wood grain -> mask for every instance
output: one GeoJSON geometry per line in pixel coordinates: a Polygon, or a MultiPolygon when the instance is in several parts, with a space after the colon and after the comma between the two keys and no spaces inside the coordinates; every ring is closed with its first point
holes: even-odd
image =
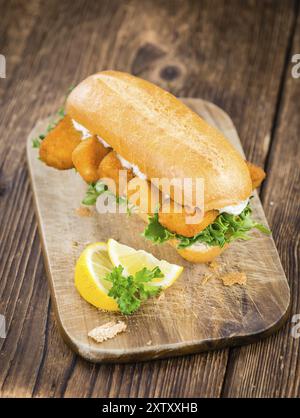
{"type": "MultiPolygon", "coordinates": [[[[145,224],[138,216],[123,214],[111,214],[99,215],[94,211],[90,217],[80,218],[76,210],[86,190],[86,185],[74,170],[58,171],[44,165],[38,158],[38,151],[32,148],[32,140],[45,130],[49,120],[38,122],[28,137],[27,152],[29,167],[50,288],[60,330],[65,340],[81,357],[94,362],[124,362],[153,359],[197,352],[253,341],[278,329],[287,316],[290,300],[289,288],[271,237],[256,233],[250,242],[236,242],[218,259],[222,272],[244,272],[247,277],[247,286],[226,287],[205,265],[197,265],[185,262],[170,245],[156,246],[147,242],[141,235],[145,224]],[[74,270],[76,261],[88,242],[107,241],[111,237],[127,245],[151,252],[155,257],[184,266],[184,270],[178,281],[166,291],[164,300],[153,299],[146,302],[138,312],[126,318],[127,330],[114,339],[98,344],[88,338],[89,331],[96,327],[119,318],[118,314],[102,312],[87,304],[78,294],[74,286],[74,270]],[[204,278],[210,274],[214,275],[206,284],[204,278]]],[[[218,127],[237,149],[242,153],[241,145],[235,129],[229,117],[215,105],[198,99],[181,99],[213,126],[218,127]]],[[[256,193],[252,203],[254,219],[267,223],[256,193]]]]}
{"type": "MultiPolygon", "coordinates": [[[[291,316],[300,313],[299,285],[299,265],[300,253],[299,248],[300,236],[299,223],[300,219],[299,192],[300,170],[299,172],[300,150],[299,138],[300,126],[299,117],[295,111],[299,104],[300,86],[300,79],[294,79],[291,75],[292,66],[290,59],[292,55],[298,53],[300,46],[300,13],[295,26],[296,29],[292,48],[288,57],[283,94],[283,99],[280,105],[278,122],[275,127],[273,140],[267,168],[270,174],[263,189],[262,198],[266,213],[273,226],[275,242],[281,254],[282,263],[287,274],[293,295],[291,311],[291,316]]],[[[257,345],[233,350],[228,369],[228,374],[224,390],[224,396],[237,397],[241,396],[254,397],[300,397],[300,375],[299,340],[292,337],[291,330],[294,325],[293,321],[289,321],[281,333],[257,345]],[[262,363],[260,358],[265,358],[262,363]]]]}
{"type": "MultiPolygon", "coordinates": [[[[40,248],[24,156],[25,139],[36,120],[54,112],[59,107],[68,86],[76,83],[89,74],[108,67],[140,74],[177,94],[205,98],[218,104],[229,113],[238,129],[248,159],[262,165],[270,149],[271,130],[277,120],[277,111],[282,97],[281,80],[284,75],[284,65],[291,38],[296,1],[156,1],[100,1],[53,1],[49,2],[14,0],[9,2],[1,0],[1,27],[0,46],[7,56],[8,68],[7,79],[0,81],[1,104],[0,121],[1,129],[0,150],[0,261],[1,268],[0,293],[0,311],[6,315],[9,333],[6,340],[0,340],[0,388],[2,396],[73,396],[119,396],[123,395],[188,396],[220,396],[226,369],[228,350],[136,365],[92,366],[76,358],[62,341],[54,324],[40,248]],[[35,351],[35,356],[24,361],[23,352],[31,353],[35,351]],[[180,73],[168,70],[173,66],[180,69],[180,73]],[[82,385],[80,389],[77,384],[78,379],[82,385]]],[[[279,394],[285,392],[286,383],[292,388],[299,365],[284,358],[281,366],[290,376],[278,375],[279,394]]],[[[285,256],[284,265],[296,278],[299,274],[293,258],[285,256]]],[[[278,241],[282,240],[282,226],[272,221],[271,226],[278,241]]],[[[264,393],[274,394],[272,381],[266,377],[264,381],[264,393]]],[[[249,363],[249,376],[264,365],[262,360],[258,365],[249,363]]],[[[288,358],[297,359],[297,346],[295,341],[288,358]]],[[[288,226],[290,206],[285,211],[288,237],[293,232],[288,226]]],[[[277,167],[269,167],[268,176],[276,176],[277,167]]],[[[254,344],[252,357],[260,359],[260,353],[254,344]]],[[[284,135],[277,138],[278,143],[284,143],[284,135]]],[[[291,155],[289,149],[284,148],[287,158],[291,155]]],[[[297,115],[295,106],[288,111],[297,115]]],[[[238,391],[241,397],[248,388],[238,391]]],[[[279,247],[282,254],[287,250],[279,247]]]]}

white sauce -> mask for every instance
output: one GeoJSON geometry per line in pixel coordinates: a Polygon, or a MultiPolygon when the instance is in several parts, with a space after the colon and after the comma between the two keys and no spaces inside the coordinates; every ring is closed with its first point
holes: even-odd
{"type": "Polygon", "coordinates": [[[209,246],[204,243],[198,242],[196,242],[196,243],[186,248],[189,249],[190,249],[194,251],[204,252],[207,251],[213,247],[211,247],[209,246]]]}
{"type": "Polygon", "coordinates": [[[108,143],[104,141],[104,139],[97,135],[97,138],[102,145],[106,148],[111,148],[111,147],[108,143]]]}
{"type": "Polygon", "coordinates": [[[92,135],[88,129],[87,129],[82,125],[77,122],[73,119],[72,118],[72,122],[74,127],[77,131],[81,132],[82,136],[82,139],[86,139],[92,136],[92,135]]]}
{"type": "MultiPolygon", "coordinates": [[[[77,131],[81,132],[83,140],[88,138],[92,137],[92,135],[90,131],[82,125],[73,119],[72,118],[72,122],[74,127],[77,131]]],[[[106,148],[108,148],[111,146],[106,142],[101,138],[101,137],[97,135],[97,138],[102,145],[106,148]]]]}
{"type": "Polygon", "coordinates": [[[137,165],[132,164],[130,163],[118,154],[117,155],[117,156],[123,167],[130,170],[131,169],[135,175],[142,179],[143,180],[147,180],[147,176],[143,173],[140,170],[137,165]]]}
{"type": "MultiPolygon", "coordinates": [[[[147,176],[143,173],[140,170],[136,165],[130,163],[118,154],[117,155],[117,156],[123,167],[127,169],[131,169],[135,175],[142,179],[142,180],[146,180],[147,176]]],[[[91,132],[86,128],[73,119],[72,120],[72,121],[74,128],[82,134],[82,139],[86,139],[92,136],[91,132]]],[[[109,148],[111,147],[108,143],[104,141],[104,139],[97,135],[97,137],[100,142],[105,148],[109,148]]]]}
{"type": "Polygon", "coordinates": [[[239,204],[235,205],[227,206],[220,209],[219,210],[220,213],[226,212],[226,213],[234,215],[239,215],[246,207],[249,201],[249,199],[248,197],[245,201],[241,201],[239,204]]]}

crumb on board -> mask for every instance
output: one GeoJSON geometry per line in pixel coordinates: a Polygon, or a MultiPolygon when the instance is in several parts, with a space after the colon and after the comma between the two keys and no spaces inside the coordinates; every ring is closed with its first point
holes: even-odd
{"type": "Polygon", "coordinates": [[[235,285],[245,285],[247,281],[247,277],[245,272],[241,271],[229,271],[230,267],[238,268],[238,266],[231,266],[225,263],[221,265],[215,261],[211,261],[208,265],[209,272],[204,274],[202,282],[205,285],[211,278],[217,279],[222,281],[223,285],[229,287],[235,285]]]}
{"type": "Polygon", "coordinates": [[[150,340],[145,344],[148,346],[152,345],[152,340],[150,340]]]}
{"type": "Polygon", "coordinates": [[[88,336],[94,340],[99,343],[103,343],[102,342],[113,338],[118,334],[125,331],[127,327],[127,325],[122,321],[114,322],[116,321],[112,321],[105,324],[95,328],[91,330],[88,334],[88,336]]]}
{"type": "Polygon", "coordinates": [[[73,241],[72,244],[73,247],[78,247],[79,245],[80,244],[76,241],[73,241]]]}
{"type": "Polygon", "coordinates": [[[206,284],[211,278],[216,277],[212,274],[205,274],[202,281],[202,284],[206,284]]]}
{"type": "Polygon", "coordinates": [[[163,292],[161,292],[158,297],[157,300],[160,301],[164,300],[165,298],[165,293],[163,292]]]}
{"type": "Polygon", "coordinates": [[[223,284],[226,286],[231,286],[237,284],[241,285],[245,285],[247,280],[247,276],[246,276],[245,272],[229,272],[227,273],[219,276],[219,279],[222,280],[223,284]]]}
{"type": "Polygon", "coordinates": [[[81,206],[82,207],[77,208],[76,211],[77,215],[79,215],[81,217],[90,217],[92,216],[92,212],[89,208],[81,206]]]}
{"type": "Polygon", "coordinates": [[[208,266],[210,270],[215,272],[220,270],[221,267],[219,263],[215,261],[210,261],[212,262],[208,263],[208,266]]]}

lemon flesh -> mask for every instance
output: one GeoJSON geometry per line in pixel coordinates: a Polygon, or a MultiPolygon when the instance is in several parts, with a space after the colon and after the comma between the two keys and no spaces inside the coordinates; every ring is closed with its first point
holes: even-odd
{"type": "Polygon", "coordinates": [[[161,286],[164,289],[172,285],[182,272],[184,267],[169,263],[167,261],[158,259],[151,254],[143,250],[136,250],[128,246],[119,243],[113,239],[109,239],[107,244],[108,254],[113,266],[117,266],[121,265],[124,269],[124,274],[129,275],[133,275],[138,271],[145,267],[150,270],[158,266],[165,277],[152,280],[151,285],[161,286]]]}
{"type": "Polygon", "coordinates": [[[108,255],[107,244],[102,242],[89,245],[81,254],[76,264],[75,271],[75,286],[81,296],[89,303],[98,308],[110,311],[118,311],[119,309],[116,301],[112,297],[108,296],[108,292],[111,286],[111,283],[104,279],[107,274],[111,272],[113,266],[108,255]]]}

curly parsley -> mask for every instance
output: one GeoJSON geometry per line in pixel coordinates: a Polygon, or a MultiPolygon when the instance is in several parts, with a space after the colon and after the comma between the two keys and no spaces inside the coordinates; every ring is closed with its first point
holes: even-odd
{"type": "Polygon", "coordinates": [[[107,294],[116,300],[121,312],[127,315],[131,314],[139,308],[142,302],[150,297],[155,296],[161,291],[161,287],[149,284],[154,278],[162,278],[164,276],[158,266],[149,271],[146,267],[137,272],[134,276],[132,275],[127,276],[123,274],[123,267],[120,265],[114,268],[104,279],[113,284],[111,288],[107,294]]]}

